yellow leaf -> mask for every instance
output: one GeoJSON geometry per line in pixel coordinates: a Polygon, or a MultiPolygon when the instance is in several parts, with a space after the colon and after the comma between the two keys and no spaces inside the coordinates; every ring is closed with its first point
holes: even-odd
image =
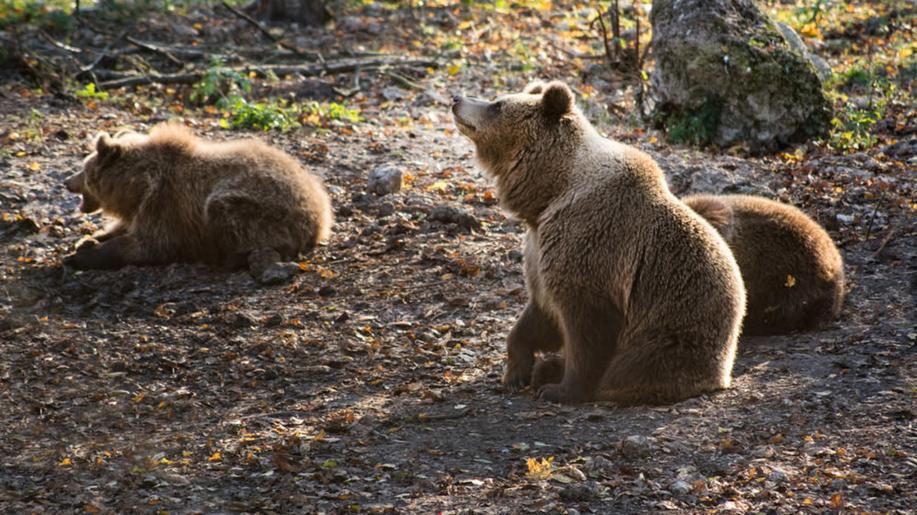
{"type": "Polygon", "coordinates": [[[30,170],[34,171],[38,171],[42,168],[41,167],[40,163],[33,161],[29,166],[30,170]]]}
{"type": "Polygon", "coordinates": [[[817,26],[814,22],[811,22],[806,24],[800,29],[800,33],[805,36],[810,37],[820,37],[820,33],[817,26]]]}
{"type": "Polygon", "coordinates": [[[459,64],[453,64],[447,67],[447,73],[451,76],[453,76],[457,74],[461,69],[461,65],[459,64]]]}
{"type": "Polygon", "coordinates": [[[550,477],[553,469],[553,464],[554,456],[537,460],[534,458],[528,458],[526,462],[528,471],[526,476],[532,479],[546,479],[550,477]]]}
{"type": "Polygon", "coordinates": [[[141,392],[132,397],[132,402],[136,404],[137,403],[139,403],[144,400],[145,396],[145,392],[141,392]]]}
{"type": "Polygon", "coordinates": [[[199,22],[197,22],[192,25],[195,30],[200,30],[203,28],[203,24],[199,22]]]}
{"type": "Polygon", "coordinates": [[[802,501],[802,505],[805,506],[810,506],[813,504],[813,500],[812,499],[807,497],[802,501]]]}
{"type": "Polygon", "coordinates": [[[841,509],[844,505],[843,496],[841,492],[835,492],[830,498],[829,506],[833,509],[841,509]]]}
{"type": "Polygon", "coordinates": [[[165,457],[164,457],[159,460],[159,464],[166,465],[172,465],[174,462],[165,457]]]}
{"type": "Polygon", "coordinates": [[[68,457],[64,457],[58,464],[58,466],[63,467],[71,466],[72,462],[70,458],[68,457]]]}
{"type": "Polygon", "coordinates": [[[208,462],[218,462],[222,460],[221,454],[218,450],[217,452],[215,452],[208,458],[208,462]]]}
{"type": "Polygon", "coordinates": [[[22,157],[26,156],[26,152],[24,151],[19,151],[15,154],[17,158],[18,157],[22,157]]]}
{"type": "Polygon", "coordinates": [[[445,181],[437,181],[427,187],[425,191],[435,191],[446,192],[448,185],[445,181]]]}
{"type": "Polygon", "coordinates": [[[796,283],[796,280],[794,276],[790,274],[788,274],[786,280],[785,287],[790,288],[794,287],[796,283]]]}

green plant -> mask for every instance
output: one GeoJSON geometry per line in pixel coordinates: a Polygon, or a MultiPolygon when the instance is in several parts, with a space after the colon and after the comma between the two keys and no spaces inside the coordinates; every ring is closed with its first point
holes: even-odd
{"type": "Polygon", "coordinates": [[[671,140],[678,143],[687,143],[697,145],[703,145],[712,141],[719,126],[721,111],[721,103],[714,99],[708,99],[696,109],[690,112],[670,114],[664,121],[666,132],[671,140]]]}
{"type": "Polygon", "coordinates": [[[97,91],[95,83],[87,83],[83,88],[75,92],[75,95],[80,98],[85,98],[97,100],[107,100],[109,97],[109,93],[104,91],[97,91]]]}
{"type": "Polygon", "coordinates": [[[231,103],[227,108],[230,117],[220,119],[220,126],[225,129],[237,129],[252,128],[267,131],[273,129],[277,129],[285,132],[301,126],[298,120],[298,113],[296,109],[288,107],[284,101],[264,102],[250,102],[239,96],[235,96],[230,99],[231,103]]]}
{"type": "MultiPolygon", "coordinates": [[[[310,101],[303,106],[304,117],[307,122],[319,122],[322,120],[336,120],[357,123],[362,121],[359,110],[346,107],[345,105],[334,102],[328,103],[321,103],[314,101],[310,101]]],[[[320,123],[311,123],[314,125],[320,125],[320,123]]]]}
{"type": "Polygon", "coordinates": [[[885,110],[885,99],[883,98],[873,104],[866,107],[859,107],[853,103],[845,103],[842,111],[831,120],[832,130],[828,140],[829,145],[835,149],[847,151],[854,150],[862,150],[874,146],[877,142],[877,138],[872,132],[875,124],[883,118],[885,110]]]}
{"type": "Polygon", "coordinates": [[[215,102],[217,106],[223,108],[233,103],[237,97],[251,92],[251,80],[240,71],[225,67],[223,61],[218,58],[214,58],[210,67],[200,81],[193,85],[190,100],[199,105],[211,104],[215,102]]]}
{"type": "Polygon", "coordinates": [[[48,30],[59,32],[68,29],[73,21],[69,13],[72,9],[70,0],[46,0],[42,1],[28,0],[0,0],[0,30],[12,26],[22,24],[34,24],[48,30]]]}

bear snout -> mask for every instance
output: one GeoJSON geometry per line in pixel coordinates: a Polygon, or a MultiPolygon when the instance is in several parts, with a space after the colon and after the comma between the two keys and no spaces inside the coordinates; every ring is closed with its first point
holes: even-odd
{"type": "Polygon", "coordinates": [[[81,172],[68,177],[64,182],[64,184],[68,191],[75,193],[83,193],[83,173],[81,172]]]}

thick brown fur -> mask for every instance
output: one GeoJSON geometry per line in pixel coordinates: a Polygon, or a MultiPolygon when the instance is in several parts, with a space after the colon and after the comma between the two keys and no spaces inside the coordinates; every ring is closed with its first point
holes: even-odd
{"type": "Polygon", "coordinates": [[[114,139],[103,133],[97,139],[94,152],[85,160],[84,169],[65,181],[69,190],[83,195],[82,211],[88,212],[101,209],[116,221],[95,236],[97,242],[82,246],[66,261],[77,269],[116,268],[130,264],[160,264],[172,262],[200,262],[235,267],[246,263],[248,253],[269,247],[288,259],[310,249],[327,237],[333,220],[328,196],[320,180],[302,168],[296,159],[256,139],[214,143],[199,140],[186,127],[172,123],[155,126],[148,136],[131,132],[118,134],[114,139]]]}
{"type": "Polygon", "coordinates": [[[748,303],[743,332],[747,334],[784,334],[794,331],[818,328],[838,317],[844,297],[845,281],[842,257],[830,237],[821,226],[795,207],[760,197],[737,195],[699,195],[683,198],[684,202],[718,229],[731,249],[740,269],[748,296],[748,303]]]}
{"type": "Polygon", "coordinates": [[[537,86],[524,93],[503,96],[492,102],[456,97],[453,111],[459,130],[474,142],[479,163],[496,180],[500,203],[526,223],[525,272],[530,301],[508,337],[508,361],[503,383],[512,389],[530,384],[536,351],[562,348],[565,358],[561,382],[540,386],[540,398],[563,402],[610,400],[620,404],[667,403],[728,387],[746,298],[738,268],[726,244],[714,229],[671,194],[654,160],[637,150],[600,137],[575,106],[572,93],[566,85],[555,82],[537,86]]]}

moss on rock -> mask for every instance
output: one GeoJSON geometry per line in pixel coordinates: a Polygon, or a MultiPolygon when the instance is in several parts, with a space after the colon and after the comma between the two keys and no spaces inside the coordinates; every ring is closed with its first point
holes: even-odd
{"type": "Polygon", "coordinates": [[[767,151],[825,133],[829,127],[831,111],[815,67],[805,54],[787,42],[780,28],[749,0],[666,0],[656,3],[651,17],[654,29],[653,51],[657,61],[653,77],[653,93],[656,103],[654,117],[675,140],[722,146],[745,143],[754,151],[767,151]]]}

